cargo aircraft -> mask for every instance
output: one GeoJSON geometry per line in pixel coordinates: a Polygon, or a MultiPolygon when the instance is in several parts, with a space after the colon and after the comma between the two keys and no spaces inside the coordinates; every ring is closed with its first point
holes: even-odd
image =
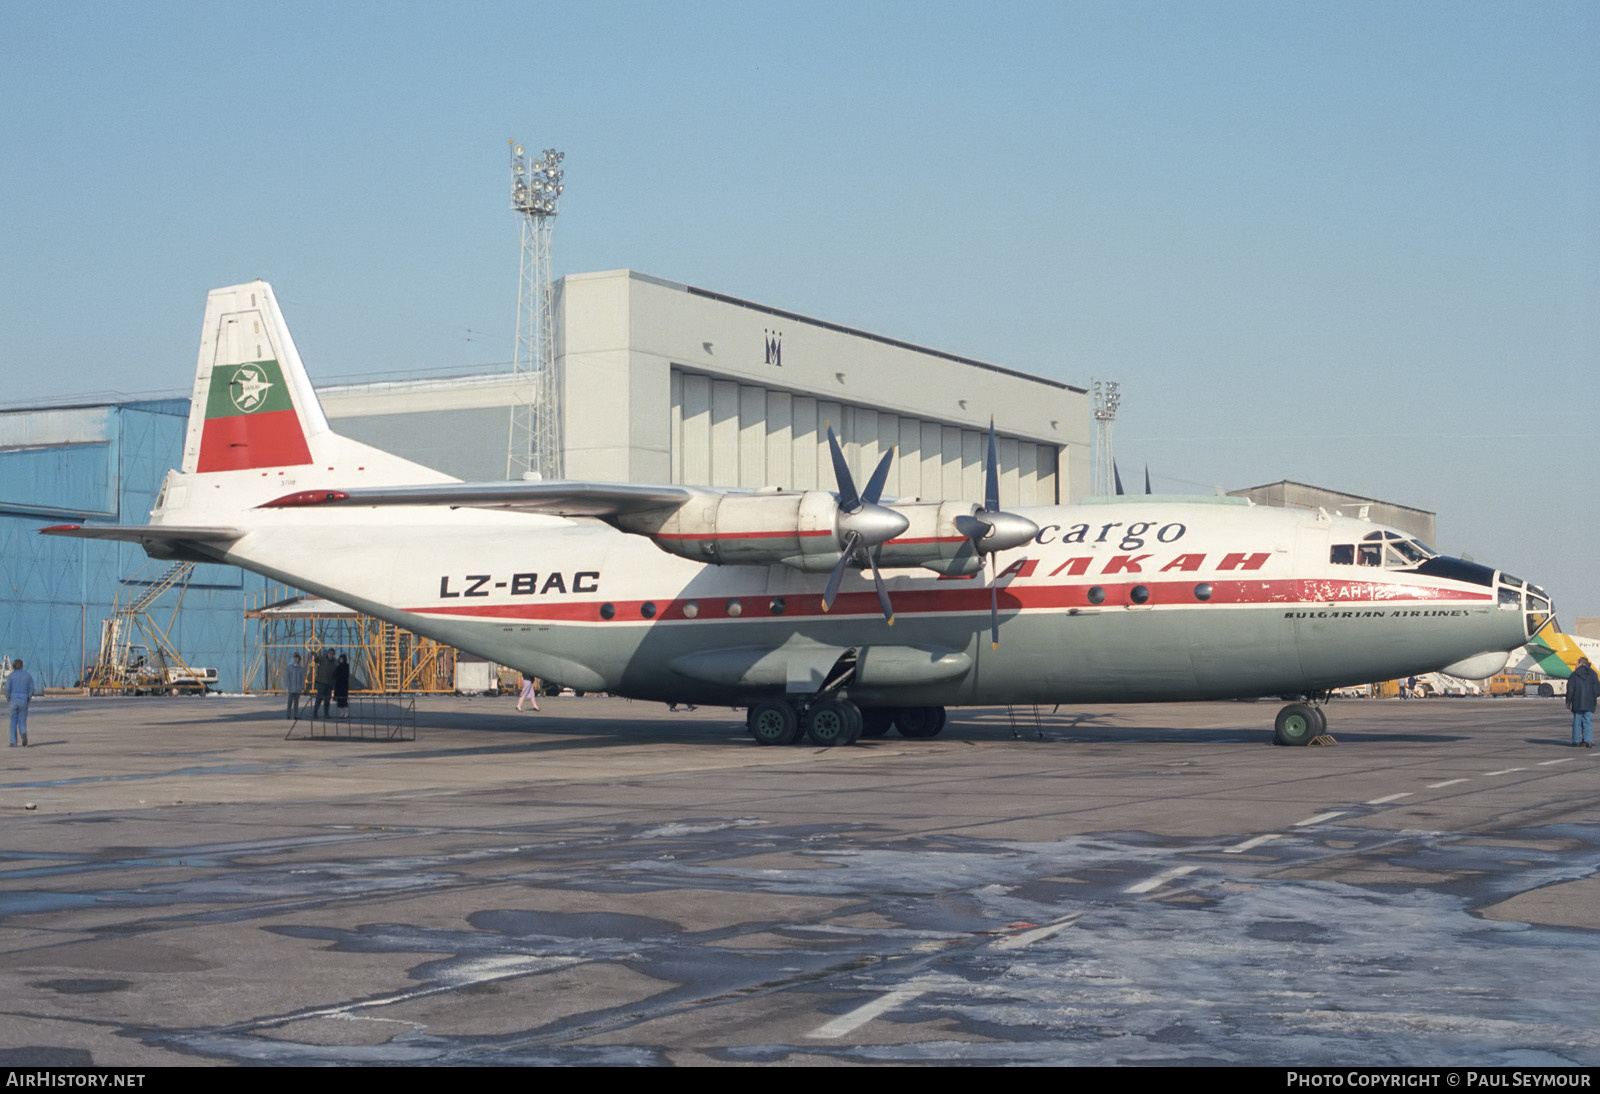
{"type": "Polygon", "coordinates": [[[642,699],[744,706],[757,743],[843,745],[893,729],[912,739],[937,735],[949,706],[1212,699],[1296,695],[1275,718],[1276,741],[1304,745],[1327,729],[1321,699],[1340,686],[1431,672],[1487,677],[1551,620],[1551,602],[1540,588],[1486,566],[1442,555],[1401,531],[1326,512],[1260,508],[1240,499],[1137,496],[1002,511],[992,424],[982,503],[883,499],[889,451],[859,488],[830,428],[836,491],[738,490],[565,481],[466,483],[331,431],[269,285],[258,281],[209,293],[181,469],[169,472],[146,526],[54,526],[50,534],[139,542],[152,557],[234,564],[552,682],[642,699]]]}

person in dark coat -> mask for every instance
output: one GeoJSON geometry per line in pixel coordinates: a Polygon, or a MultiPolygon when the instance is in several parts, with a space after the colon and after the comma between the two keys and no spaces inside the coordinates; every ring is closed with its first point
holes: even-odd
{"type": "Polygon", "coordinates": [[[1600,689],[1600,676],[1587,657],[1580,657],[1576,667],[1568,679],[1566,693],[1566,705],[1572,713],[1573,721],[1571,746],[1593,748],[1593,720],[1600,689]]]}
{"type": "Polygon", "coordinates": [[[305,689],[307,672],[299,653],[295,653],[285,673],[285,686],[287,698],[286,718],[290,720],[298,720],[300,698],[305,689]]]}
{"type": "Polygon", "coordinates": [[[315,718],[320,707],[325,720],[331,713],[331,700],[334,684],[336,665],[333,651],[326,651],[316,657],[314,679],[316,691],[311,717],[315,718]]]}
{"type": "Polygon", "coordinates": [[[346,655],[339,655],[334,671],[333,682],[333,694],[336,705],[341,711],[341,718],[348,718],[350,675],[348,662],[346,655]]]}

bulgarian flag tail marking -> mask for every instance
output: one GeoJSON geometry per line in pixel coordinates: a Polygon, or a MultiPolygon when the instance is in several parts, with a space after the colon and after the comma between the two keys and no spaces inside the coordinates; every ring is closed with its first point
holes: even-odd
{"type": "Polygon", "coordinates": [[[212,367],[197,467],[199,473],[310,464],[311,453],[284,374],[277,360],[260,360],[212,367]]]}

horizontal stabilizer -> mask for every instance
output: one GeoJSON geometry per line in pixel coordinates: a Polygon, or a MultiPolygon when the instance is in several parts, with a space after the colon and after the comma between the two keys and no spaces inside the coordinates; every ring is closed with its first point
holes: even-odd
{"type": "Polygon", "coordinates": [[[79,525],[68,524],[45,527],[39,530],[42,534],[82,538],[112,540],[128,542],[177,541],[212,543],[228,543],[241,538],[246,532],[236,528],[167,525],[79,525]]]}
{"type": "Polygon", "coordinates": [[[166,560],[213,561],[216,551],[206,552],[200,548],[225,548],[246,534],[238,528],[166,525],[68,525],[48,526],[39,530],[42,534],[87,539],[108,540],[140,544],[151,558],[166,560]]]}
{"type": "Polygon", "coordinates": [[[713,492],[687,487],[563,481],[448,483],[413,486],[303,490],[264,503],[260,508],[281,508],[305,506],[437,506],[503,509],[560,516],[606,516],[679,506],[697,494],[713,492]]]}

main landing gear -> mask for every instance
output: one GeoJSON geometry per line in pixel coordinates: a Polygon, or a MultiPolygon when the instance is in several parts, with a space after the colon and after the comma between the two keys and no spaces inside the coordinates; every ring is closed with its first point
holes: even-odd
{"type": "Polygon", "coordinates": [[[1276,716],[1274,730],[1274,744],[1286,746],[1305,746],[1328,733],[1327,717],[1320,704],[1312,702],[1293,702],[1283,707],[1276,716]]]}
{"type": "Polygon", "coordinates": [[[747,712],[747,729],[759,745],[785,745],[795,743],[803,736],[819,747],[850,745],[860,738],[881,739],[893,726],[907,739],[928,739],[937,735],[946,723],[944,707],[860,708],[848,700],[832,697],[808,700],[770,699],[753,704],[747,712]]]}

